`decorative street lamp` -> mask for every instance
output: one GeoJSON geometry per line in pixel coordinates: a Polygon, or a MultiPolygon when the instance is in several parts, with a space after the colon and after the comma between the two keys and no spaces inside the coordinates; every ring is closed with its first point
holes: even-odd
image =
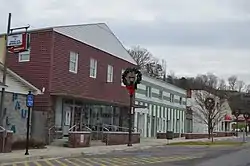
{"type": "Polygon", "coordinates": [[[215,105],[215,102],[213,98],[209,97],[207,99],[206,97],[205,104],[206,109],[210,111],[214,109],[215,105]]]}
{"type": "MultiPolygon", "coordinates": [[[[212,132],[212,122],[211,115],[213,108],[214,110],[215,104],[215,100],[213,98],[209,97],[205,99],[205,104],[204,102],[205,106],[205,107],[209,112],[208,117],[209,115],[208,119],[208,123],[209,133],[209,137],[210,139],[210,134],[214,134],[212,132]]],[[[213,137],[212,138],[213,140],[213,137]]]]}
{"type": "Polygon", "coordinates": [[[244,113],[243,115],[245,119],[246,124],[245,125],[245,131],[247,137],[247,128],[248,120],[250,116],[249,113],[245,112],[247,113],[244,113]]]}
{"type": "Polygon", "coordinates": [[[241,111],[237,110],[234,112],[234,116],[236,117],[236,137],[238,137],[238,118],[240,114],[240,112],[241,111]]]}
{"type": "Polygon", "coordinates": [[[130,99],[129,119],[129,131],[128,146],[132,146],[132,127],[132,113],[133,101],[133,97],[137,88],[137,84],[140,84],[142,79],[142,75],[140,71],[138,69],[134,68],[127,68],[122,75],[122,81],[124,85],[125,85],[129,93],[130,99]]]}

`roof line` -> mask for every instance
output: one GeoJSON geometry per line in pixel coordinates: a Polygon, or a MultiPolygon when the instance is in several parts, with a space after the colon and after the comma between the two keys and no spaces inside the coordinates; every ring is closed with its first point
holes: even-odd
{"type": "MultiPolygon", "coordinates": [[[[52,30],[55,28],[59,28],[68,27],[77,26],[90,25],[105,24],[105,23],[98,22],[96,23],[81,24],[76,24],[64,25],[60,25],[50,26],[42,28],[37,28],[29,29],[27,32],[41,31],[52,30]]],[[[6,35],[6,33],[0,33],[0,36],[6,35]]],[[[23,31],[19,31],[16,33],[20,33],[23,31]]],[[[14,32],[13,34],[15,34],[14,32]]]]}
{"type": "MultiPolygon", "coordinates": [[[[11,75],[28,86],[33,90],[38,92],[35,93],[37,94],[42,94],[41,90],[40,90],[36,87],[24,79],[14,72],[8,68],[7,69],[7,73],[11,75]]],[[[3,65],[4,64],[0,63],[1,68],[3,68],[3,65]]]]}
{"type": "MultiPolygon", "coordinates": [[[[119,39],[109,27],[104,23],[108,28],[110,30],[109,33],[114,36],[122,48],[127,51],[127,50],[122,43],[120,39],[119,41],[119,39]]],[[[127,52],[129,56],[131,56],[131,57],[134,62],[134,64],[138,65],[136,62],[129,53],[127,52]]],[[[100,24],[97,24],[98,27],[106,31],[108,31],[103,28],[98,25],[100,24]]]]}
{"type": "Polygon", "coordinates": [[[186,89],[181,88],[175,85],[171,84],[166,81],[165,81],[160,78],[158,79],[154,77],[149,75],[148,73],[144,72],[142,72],[142,74],[150,78],[165,84],[171,87],[176,88],[180,90],[186,91],[186,89]]]}

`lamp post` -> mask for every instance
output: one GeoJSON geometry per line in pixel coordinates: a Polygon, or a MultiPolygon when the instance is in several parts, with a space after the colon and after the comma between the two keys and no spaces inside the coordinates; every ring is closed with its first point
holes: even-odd
{"type": "MultiPolygon", "coordinates": [[[[209,97],[205,99],[205,108],[209,111],[208,116],[208,124],[209,136],[209,140],[212,133],[213,135],[212,130],[213,128],[212,123],[212,119],[211,115],[212,116],[211,114],[213,109],[214,109],[215,105],[215,100],[213,98],[209,97]]],[[[213,142],[213,139],[212,140],[213,142]]]]}
{"type": "Polygon", "coordinates": [[[236,137],[238,137],[238,118],[240,114],[239,110],[236,110],[234,114],[234,115],[236,118],[236,137]]]}
{"type": "Polygon", "coordinates": [[[33,107],[34,103],[34,96],[31,92],[30,90],[29,93],[27,95],[26,101],[26,105],[28,108],[28,115],[27,120],[27,124],[26,128],[27,126],[26,141],[26,150],[25,155],[29,155],[29,143],[30,127],[30,118],[31,108],[33,107]]]}
{"type": "Polygon", "coordinates": [[[250,116],[249,113],[244,113],[243,115],[245,119],[245,131],[247,137],[247,125],[249,117],[250,116]]]}
{"type": "Polygon", "coordinates": [[[132,146],[132,115],[133,99],[135,92],[135,91],[137,88],[137,84],[141,84],[140,83],[142,79],[142,75],[140,71],[138,69],[134,68],[127,68],[122,75],[122,80],[128,91],[129,92],[130,102],[128,114],[129,116],[128,120],[129,126],[129,131],[128,142],[127,146],[132,146]]]}

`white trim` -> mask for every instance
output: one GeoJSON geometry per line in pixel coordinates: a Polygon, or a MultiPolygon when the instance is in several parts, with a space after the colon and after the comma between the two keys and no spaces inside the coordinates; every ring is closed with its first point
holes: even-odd
{"type": "MultiPolygon", "coordinates": [[[[41,90],[40,90],[30,83],[24,79],[14,72],[12,70],[8,69],[7,68],[7,73],[15,78],[26,85],[27,86],[33,90],[33,92],[35,95],[42,94],[41,90]]],[[[0,68],[3,69],[3,65],[4,64],[0,63],[0,68]]]]}
{"type": "Polygon", "coordinates": [[[30,60],[30,50],[27,51],[19,53],[18,54],[18,62],[29,62],[30,60]],[[24,60],[21,60],[21,57],[24,55],[28,55],[28,59],[24,60]]]}
{"type": "Polygon", "coordinates": [[[90,70],[89,77],[94,78],[98,77],[97,76],[97,60],[93,58],[90,58],[90,70]],[[94,73],[92,73],[92,68],[94,71],[94,73]]]}
{"type": "MultiPolygon", "coordinates": [[[[121,86],[125,87],[125,86],[123,82],[122,77],[121,78],[121,86]]],[[[125,69],[122,69],[121,72],[121,77],[122,75],[125,71],[125,69]]]]}
{"type": "Polygon", "coordinates": [[[75,52],[71,51],[70,50],[69,61],[69,72],[75,73],[76,74],[78,70],[78,60],[79,54],[75,52]],[[75,67],[74,65],[74,70],[71,70],[70,65],[72,63],[74,63],[75,67]],[[73,60],[71,59],[71,55],[74,56],[75,56],[75,60],[73,60]]]}
{"type": "Polygon", "coordinates": [[[114,70],[112,65],[108,65],[107,70],[107,82],[113,82],[113,78],[114,76],[113,72],[114,70]]]}

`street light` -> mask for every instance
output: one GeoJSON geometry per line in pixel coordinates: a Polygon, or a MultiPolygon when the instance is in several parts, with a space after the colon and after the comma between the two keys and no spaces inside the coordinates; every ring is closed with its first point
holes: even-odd
{"type": "MultiPolygon", "coordinates": [[[[212,133],[213,134],[212,128],[213,129],[211,116],[213,115],[211,115],[213,108],[214,110],[215,104],[215,100],[213,98],[209,97],[205,99],[205,107],[208,111],[209,112],[208,117],[208,121],[209,135],[209,140],[212,133]]],[[[213,140],[213,135],[212,137],[212,142],[213,140]]]]}
{"type": "Polygon", "coordinates": [[[28,108],[28,113],[27,122],[26,129],[27,127],[26,140],[26,150],[25,155],[29,155],[29,143],[30,127],[30,119],[31,109],[34,105],[34,96],[31,92],[30,90],[26,97],[26,105],[28,108]]]}
{"type": "Polygon", "coordinates": [[[142,79],[142,75],[140,71],[138,69],[134,68],[127,68],[122,75],[122,80],[124,84],[129,92],[130,102],[130,107],[128,113],[129,111],[129,131],[128,146],[132,146],[132,113],[133,101],[133,97],[137,88],[137,84],[141,84],[140,83],[142,79]]]}
{"type": "Polygon", "coordinates": [[[246,122],[245,127],[245,131],[247,137],[247,125],[249,117],[250,116],[249,113],[244,113],[243,115],[245,119],[245,124],[246,122]]]}
{"type": "Polygon", "coordinates": [[[240,114],[240,112],[241,111],[237,110],[234,112],[234,116],[236,117],[236,137],[238,137],[238,118],[240,114]]]}

